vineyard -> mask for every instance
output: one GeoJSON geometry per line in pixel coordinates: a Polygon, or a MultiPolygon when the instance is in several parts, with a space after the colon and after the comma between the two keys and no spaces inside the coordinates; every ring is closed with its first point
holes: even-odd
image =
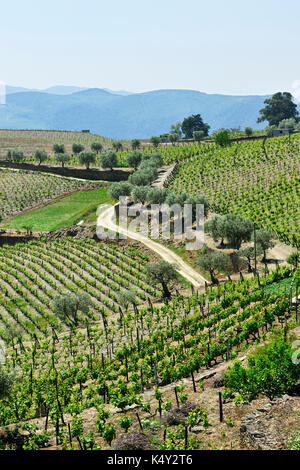
{"type": "Polygon", "coordinates": [[[30,157],[36,148],[42,149],[50,153],[52,153],[53,144],[58,143],[64,144],[67,152],[71,153],[73,143],[79,143],[87,146],[96,141],[100,142],[104,145],[110,145],[112,139],[108,139],[101,136],[87,133],[67,131],[55,131],[33,130],[0,130],[0,159],[5,159],[8,148],[18,148],[23,151],[23,152],[26,157],[30,157]]]}
{"type": "Polygon", "coordinates": [[[155,297],[158,293],[145,281],[145,265],[148,261],[148,257],[134,247],[121,248],[113,245],[98,243],[92,240],[82,240],[65,239],[46,243],[39,241],[34,241],[12,247],[6,246],[1,249],[0,260],[1,305],[0,310],[0,336],[4,335],[3,330],[8,327],[19,328],[28,335],[35,333],[39,335],[47,335],[52,325],[62,330],[66,327],[52,313],[49,305],[55,296],[66,291],[70,292],[85,291],[90,295],[93,302],[93,307],[91,311],[89,321],[106,321],[110,324],[119,310],[118,292],[122,289],[134,289],[139,302],[143,302],[149,297],[155,297]]]}
{"type": "Polygon", "coordinates": [[[58,177],[46,174],[21,171],[16,172],[2,169],[0,172],[0,215],[2,218],[11,216],[25,210],[33,207],[39,204],[44,203],[62,194],[74,191],[78,191],[88,186],[87,182],[58,177]]]}
{"type": "Polygon", "coordinates": [[[273,229],[279,239],[296,247],[299,242],[299,157],[300,142],[299,135],[292,136],[290,142],[288,137],[272,139],[266,142],[264,147],[261,141],[246,142],[237,144],[224,148],[213,145],[202,145],[194,155],[190,156],[191,149],[172,148],[167,150],[162,150],[166,162],[184,160],[179,163],[168,185],[169,189],[190,194],[203,194],[207,197],[213,210],[219,213],[235,213],[256,222],[258,227],[273,229]]]}
{"type": "MultiPolygon", "coordinates": [[[[108,448],[116,436],[116,422],[109,419],[111,410],[126,411],[132,404],[137,407],[140,426],[160,449],[198,449],[202,440],[186,435],[184,426],[163,426],[156,423],[155,436],[151,432],[154,415],[166,413],[174,405],[155,387],[154,397],[158,406],[156,412],[144,398],[144,393],[154,387],[175,383],[217,363],[234,358],[239,351],[246,351],[251,344],[265,340],[271,331],[280,330],[285,323],[296,324],[289,308],[288,292],[267,294],[266,287],[290,277],[292,271],[286,268],[279,270],[266,277],[211,287],[205,293],[194,292],[189,296],[176,295],[168,304],[156,306],[150,301],[129,311],[117,306],[115,295],[117,289],[136,282],[141,301],[154,293],[143,281],[143,269],[146,258],[136,251],[123,253],[114,247],[101,245],[95,250],[95,245],[67,240],[62,243],[42,246],[33,242],[27,247],[6,248],[1,258],[2,322],[6,329],[1,332],[11,346],[7,369],[18,367],[22,372],[22,383],[15,384],[9,399],[0,400],[0,421],[2,425],[22,422],[42,415],[45,419],[38,421],[40,434],[35,434],[34,425],[26,426],[32,437],[28,444],[31,449],[57,444],[63,448],[108,448]],[[95,307],[93,314],[83,321],[86,328],[61,335],[58,322],[46,307],[54,294],[53,287],[57,290],[84,288],[92,296],[95,307]],[[36,339],[31,343],[25,344],[21,334],[7,336],[11,326],[17,324],[36,339]],[[89,410],[95,416],[88,433],[84,433],[82,416],[89,410]],[[25,276],[21,268],[25,262],[27,267],[25,276]],[[96,275],[101,258],[101,274],[96,275]],[[92,269],[95,285],[89,278],[92,269]],[[14,279],[9,289],[9,277],[14,279]],[[71,255],[66,259],[66,248],[71,255]],[[24,307],[23,301],[28,302],[28,308],[24,307]],[[104,266],[106,277],[102,279],[104,266]],[[48,336],[43,336],[48,327],[48,336]],[[18,301],[11,302],[18,295],[18,301]]],[[[209,426],[211,411],[200,408],[189,414],[191,428],[194,424],[191,416],[203,422],[202,437],[209,426]]],[[[121,418],[118,434],[132,425],[132,415],[127,411],[121,418]]],[[[189,398],[183,385],[177,385],[176,398],[183,405],[189,398]]]]}

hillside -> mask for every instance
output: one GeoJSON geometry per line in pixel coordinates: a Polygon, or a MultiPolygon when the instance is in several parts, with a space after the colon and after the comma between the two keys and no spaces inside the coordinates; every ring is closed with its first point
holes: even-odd
{"type": "MultiPolygon", "coordinates": [[[[112,138],[121,139],[146,138],[169,131],[170,125],[193,113],[200,113],[206,122],[210,124],[212,131],[221,127],[251,126],[257,129],[264,127],[256,123],[258,112],[262,107],[266,96],[230,96],[204,93],[190,90],[160,90],[143,93],[124,95],[101,89],[89,89],[69,94],[57,94],[38,91],[28,91],[7,94],[7,103],[5,107],[0,108],[0,128],[9,129],[44,129],[75,130],[89,129],[93,132],[112,138]]],[[[62,87],[57,87],[60,93],[62,87]]]]}

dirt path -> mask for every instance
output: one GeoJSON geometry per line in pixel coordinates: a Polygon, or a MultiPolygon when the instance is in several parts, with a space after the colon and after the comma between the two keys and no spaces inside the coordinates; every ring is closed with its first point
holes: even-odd
{"type": "Polygon", "coordinates": [[[129,238],[136,240],[143,244],[156,253],[165,261],[176,264],[179,272],[182,276],[196,288],[204,285],[206,280],[190,266],[186,263],[176,254],[164,246],[150,239],[138,232],[130,231],[124,227],[115,224],[113,220],[115,211],[115,206],[110,206],[103,211],[98,217],[97,221],[97,225],[122,234],[129,238]]]}

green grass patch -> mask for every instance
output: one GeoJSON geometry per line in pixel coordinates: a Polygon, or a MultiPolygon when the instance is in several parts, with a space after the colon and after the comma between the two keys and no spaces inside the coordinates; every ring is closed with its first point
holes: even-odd
{"type": "Polygon", "coordinates": [[[4,228],[23,229],[27,227],[34,231],[50,231],[59,229],[63,227],[73,225],[87,218],[90,223],[96,223],[96,212],[98,205],[110,202],[107,188],[103,188],[98,190],[83,191],[75,193],[60,199],[42,208],[34,209],[27,213],[16,216],[0,225],[4,228]]]}

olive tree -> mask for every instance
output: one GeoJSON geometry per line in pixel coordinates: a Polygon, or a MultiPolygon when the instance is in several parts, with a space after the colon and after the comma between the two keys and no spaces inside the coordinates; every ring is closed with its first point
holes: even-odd
{"type": "Polygon", "coordinates": [[[73,143],[72,147],[72,151],[75,155],[79,155],[80,153],[84,151],[84,146],[82,144],[78,143],[73,143]]]}
{"type": "Polygon", "coordinates": [[[251,237],[253,226],[252,222],[234,214],[228,214],[223,216],[215,216],[209,221],[205,225],[206,230],[210,233],[215,241],[218,241],[221,237],[221,246],[223,246],[223,242],[224,238],[226,238],[230,247],[237,249],[240,249],[242,242],[247,242],[251,240],[251,237]]]}
{"type": "Polygon", "coordinates": [[[92,303],[90,298],[88,294],[84,293],[67,293],[58,296],[52,301],[51,307],[54,313],[58,315],[63,321],[67,323],[72,327],[76,327],[80,324],[81,318],[79,312],[87,316],[92,303]]]}
{"type": "Polygon", "coordinates": [[[7,154],[7,159],[14,162],[20,162],[23,158],[24,157],[23,153],[20,149],[14,148],[12,149],[8,149],[7,154]]]}
{"type": "Polygon", "coordinates": [[[148,194],[148,200],[150,204],[156,204],[160,205],[164,203],[166,199],[167,195],[167,189],[165,188],[158,188],[152,187],[154,188],[149,189],[148,194]]]}
{"type": "Polygon", "coordinates": [[[253,272],[253,269],[251,265],[251,260],[253,260],[255,259],[255,255],[258,257],[262,255],[262,250],[259,244],[256,247],[256,254],[253,246],[248,247],[238,250],[238,255],[241,257],[246,259],[247,261],[248,267],[248,271],[249,273],[253,272]]]}
{"type": "Polygon", "coordinates": [[[135,152],[132,152],[126,156],[127,162],[129,166],[129,167],[133,167],[136,170],[141,162],[142,158],[142,153],[137,151],[133,151],[135,152]]]}
{"type": "Polygon", "coordinates": [[[132,184],[138,186],[144,186],[149,185],[154,181],[157,179],[158,173],[156,169],[156,168],[151,167],[140,170],[137,171],[131,175],[129,177],[128,182],[132,184]]]}
{"type": "Polygon", "coordinates": [[[36,149],[33,156],[35,157],[33,158],[39,162],[39,165],[48,159],[48,155],[46,151],[44,150],[42,150],[36,149]]]}
{"type": "Polygon", "coordinates": [[[109,151],[110,152],[103,153],[101,154],[100,159],[100,164],[102,168],[107,169],[105,168],[110,168],[111,172],[113,169],[113,167],[116,167],[118,163],[118,161],[117,156],[115,152],[109,151]]]}
{"type": "Polygon", "coordinates": [[[145,161],[149,161],[151,165],[155,165],[158,168],[162,166],[163,164],[163,158],[161,154],[162,153],[156,152],[155,153],[151,153],[147,154],[148,153],[142,154],[142,161],[144,165],[145,163],[145,161]]]}
{"type": "Polygon", "coordinates": [[[267,230],[260,230],[256,232],[256,242],[261,248],[263,252],[263,257],[262,261],[265,262],[266,260],[266,256],[267,250],[273,248],[275,245],[273,238],[274,237],[272,232],[267,230]]]}
{"type": "Polygon", "coordinates": [[[240,249],[242,242],[248,242],[251,240],[251,236],[253,228],[252,222],[248,220],[234,214],[226,214],[224,221],[224,233],[231,247],[236,249],[240,249]]]}
{"type": "Polygon", "coordinates": [[[101,142],[93,142],[91,145],[91,150],[96,153],[98,154],[102,151],[103,147],[103,146],[101,142]]]}
{"type": "Polygon", "coordinates": [[[62,167],[64,167],[66,163],[68,163],[70,160],[70,156],[68,154],[62,153],[57,153],[55,156],[55,157],[57,161],[57,162],[61,163],[62,167]]]}
{"type": "Polygon", "coordinates": [[[126,311],[128,310],[130,303],[133,307],[137,306],[138,302],[137,300],[136,293],[132,290],[122,290],[117,293],[118,300],[120,304],[124,307],[126,311]]]}
{"type": "Polygon", "coordinates": [[[165,261],[161,261],[158,263],[152,263],[146,266],[147,277],[152,284],[156,285],[161,284],[163,292],[163,297],[167,298],[171,298],[171,291],[175,286],[179,279],[179,276],[176,265],[169,263],[165,261]]]}
{"type": "Polygon", "coordinates": [[[140,140],[136,139],[133,139],[131,142],[132,149],[135,150],[139,149],[141,145],[141,144],[140,140]]]}
{"type": "Polygon", "coordinates": [[[115,142],[114,143],[113,141],[112,146],[115,151],[116,152],[121,151],[123,148],[123,144],[119,141],[115,142]]]}
{"type": "Polygon", "coordinates": [[[135,186],[132,192],[132,197],[135,203],[138,203],[145,204],[146,201],[148,201],[148,197],[150,189],[150,186],[135,186]]]}
{"type": "Polygon", "coordinates": [[[117,200],[122,196],[131,196],[132,186],[130,183],[126,182],[115,182],[110,186],[109,190],[109,194],[112,199],[117,200]]]}
{"type": "Polygon", "coordinates": [[[224,246],[225,229],[224,228],[224,217],[219,215],[214,215],[205,225],[205,231],[210,234],[215,242],[217,242],[221,239],[220,247],[223,248],[224,246]]]}
{"type": "Polygon", "coordinates": [[[252,128],[248,126],[248,127],[245,128],[245,133],[247,137],[249,137],[253,134],[253,130],[252,128]]]}
{"type": "Polygon", "coordinates": [[[53,146],[53,150],[55,154],[64,154],[65,152],[65,148],[64,144],[60,144],[56,143],[53,146]]]}
{"type": "Polygon", "coordinates": [[[152,136],[150,139],[150,141],[154,148],[157,148],[161,142],[161,141],[160,137],[156,136],[152,136]]]}
{"type": "Polygon", "coordinates": [[[0,365],[0,400],[6,398],[10,395],[11,390],[13,386],[16,381],[16,377],[14,373],[9,371],[5,370],[5,368],[0,365]]]}
{"type": "Polygon", "coordinates": [[[87,170],[88,169],[89,169],[91,163],[95,163],[96,159],[96,157],[95,153],[89,152],[81,152],[79,156],[79,161],[81,165],[85,165],[87,170]]]}
{"type": "Polygon", "coordinates": [[[201,268],[210,273],[211,281],[214,284],[218,284],[219,282],[216,276],[216,271],[222,271],[228,274],[229,264],[229,259],[227,254],[222,252],[214,252],[206,254],[200,256],[198,261],[201,268]]]}

